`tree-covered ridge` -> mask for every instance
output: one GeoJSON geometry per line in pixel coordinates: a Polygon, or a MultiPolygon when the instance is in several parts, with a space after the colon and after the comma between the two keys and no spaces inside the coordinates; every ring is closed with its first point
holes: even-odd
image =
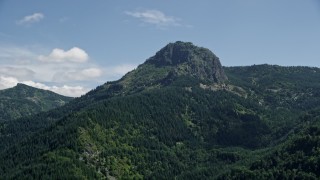
{"type": "MultiPolygon", "coordinates": [[[[249,137],[255,134],[259,137],[257,130],[266,128],[263,122],[252,124],[255,128],[251,132],[241,131],[246,133],[238,143],[227,139],[220,139],[225,134],[231,134],[236,129],[226,127],[228,123],[219,122],[223,119],[228,120],[235,124],[251,124],[245,117],[232,112],[228,113],[233,101],[241,101],[237,96],[227,92],[207,92],[199,87],[194,87],[192,92],[180,87],[167,87],[167,88],[124,97],[111,98],[85,108],[64,118],[48,129],[38,133],[25,142],[10,148],[0,157],[11,161],[2,170],[8,173],[9,178],[14,171],[18,178],[31,170],[37,177],[39,172],[33,171],[33,166],[29,164],[37,164],[43,161],[42,156],[37,160],[39,155],[45,156],[49,153],[59,160],[58,154],[63,160],[64,153],[59,152],[66,148],[72,151],[77,156],[71,157],[67,154],[65,158],[71,158],[70,161],[84,168],[101,168],[101,173],[95,170],[96,176],[113,176],[125,178],[134,176],[143,178],[184,176],[186,172],[193,170],[194,164],[209,171],[206,167],[208,163],[218,161],[222,167],[225,163],[235,162],[242,157],[213,148],[218,145],[231,144],[247,146],[258,144],[259,139],[255,140],[249,137]],[[23,159],[29,156],[28,161],[20,163],[19,159],[23,159]],[[231,102],[222,106],[224,100],[231,102]],[[36,138],[35,142],[29,141],[36,138]],[[216,104],[210,102],[221,102],[216,104]],[[57,154],[52,152],[58,150],[57,154]],[[199,160],[195,159],[199,156],[199,160]]],[[[43,170],[42,175],[47,176],[52,169],[47,172],[43,170]]],[[[46,159],[43,163],[54,166],[46,159]]],[[[250,108],[254,105],[247,104],[250,108]]],[[[53,163],[62,163],[58,161],[53,163]]]]}
{"type": "MultiPolygon", "coordinates": [[[[141,91],[125,96],[111,94],[122,90],[111,89],[108,97],[93,100],[89,98],[96,95],[92,94],[74,100],[78,102],[76,106],[70,104],[66,106],[69,110],[66,116],[62,114],[60,119],[51,126],[36,133],[2,152],[0,157],[6,164],[0,166],[4,177],[9,178],[28,177],[44,177],[104,178],[108,177],[127,178],[139,178],[150,179],[154,178],[179,179],[188,178],[197,179],[227,177],[257,177],[260,172],[249,169],[268,156],[269,152],[277,151],[278,147],[283,147],[282,142],[287,143],[287,137],[294,138],[296,133],[301,131],[300,123],[307,125],[308,119],[319,116],[313,111],[305,111],[294,106],[283,105],[279,102],[275,103],[263,104],[256,100],[265,97],[263,93],[249,93],[255,86],[249,86],[239,83],[249,81],[245,75],[240,76],[236,73],[242,69],[230,71],[226,67],[226,73],[230,76],[237,76],[239,81],[234,81],[230,78],[229,85],[240,87],[249,95],[244,97],[223,89],[213,90],[204,88],[199,85],[207,83],[193,77],[181,76],[173,81],[169,86],[141,91]]],[[[277,82],[278,76],[272,76],[273,66],[262,66],[260,72],[265,68],[273,82],[277,82]]],[[[255,73],[248,66],[247,75],[255,73]]],[[[314,72],[306,68],[304,75],[314,72]]],[[[266,75],[262,73],[255,76],[261,78],[266,75]]],[[[290,84],[292,80],[285,79],[280,81],[286,81],[290,84]]],[[[307,175],[302,169],[299,174],[307,175]]],[[[266,178],[272,176],[262,176],[266,178]]]]}
{"type": "MultiPolygon", "coordinates": [[[[304,115],[304,113],[312,109],[319,107],[320,97],[319,88],[320,90],[320,69],[313,67],[285,67],[274,65],[263,65],[257,65],[242,67],[224,67],[225,71],[228,76],[230,83],[241,87],[248,92],[248,99],[255,99],[260,105],[274,114],[280,114],[279,118],[274,119],[272,117],[269,122],[271,124],[281,132],[287,132],[298,122],[298,117],[304,115]]],[[[264,114],[265,118],[271,114],[264,114]]],[[[281,137],[279,133],[277,133],[277,137],[281,137]]]]}
{"type": "Polygon", "coordinates": [[[247,166],[234,167],[228,172],[220,176],[219,179],[251,179],[255,178],[264,179],[319,179],[320,175],[320,169],[319,165],[320,161],[320,124],[319,122],[320,118],[319,109],[315,109],[307,113],[303,116],[301,118],[302,123],[296,127],[294,131],[285,142],[271,149],[271,152],[268,153],[263,157],[256,160],[247,166]]]}
{"type": "MultiPolygon", "coordinates": [[[[206,62],[206,55],[200,55],[189,60],[181,58],[200,51],[190,43],[177,42],[164,48],[136,69],[117,81],[107,83],[59,108],[32,116],[0,124],[0,173],[2,179],[62,179],[66,178],[87,179],[239,179],[314,178],[319,178],[318,169],[318,155],[319,103],[319,83],[320,72],[319,68],[299,67],[285,67],[266,65],[259,65],[244,67],[227,67],[223,69],[229,80],[213,81],[209,77],[214,71],[207,72],[188,70],[189,62],[206,62]],[[148,62],[162,54],[167,58],[159,64],[148,62]],[[170,51],[179,52],[176,58],[170,51]],[[180,50],[173,50],[177,44],[180,50]],[[180,65],[188,67],[184,70],[180,65]]],[[[204,69],[200,65],[197,69],[204,69]]]]}
{"type": "Polygon", "coordinates": [[[100,98],[112,97],[116,95],[120,95],[122,96],[139,92],[152,89],[164,87],[170,85],[177,79],[180,77],[187,76],[209,83],[221,83],[226,82],[227,78],[221,65],[219,58],[208,49],[196,46],[191,43],[178,41],[174,43],[170,43],[159,51],[153,56],[149,58],[142,64],[138,66],[135,70],[128,73],[119,80],[114,82],[109,82],[99,87],[95,90],[89,93],[91,95],[100,98]]]}
{"type": "Polygon", "coordinates": [[[21,117],[27,116],[52,109],[63,105],[73,99],[68,97],[67,97],[48,91],[35,88],[23,84],[19,84],[12,88],[0,91],[0,121],[8,121],[20,118],[21,117]]]}

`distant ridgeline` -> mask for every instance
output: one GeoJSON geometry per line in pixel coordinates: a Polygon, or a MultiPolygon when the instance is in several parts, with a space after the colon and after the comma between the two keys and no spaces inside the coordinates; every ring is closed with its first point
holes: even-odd
{"type": "Polygon", "coordinates": [[[307,67],[285,67],[266,65],[259,65],[240,67],[222,67],[218,57],[209,50],[189,43],[179,41],[167,45],[136,69],[128,73],[119,80],[103,84],[82,97],[73,100],[61,107],[35,115],[1,123],[0,128],[0,179],[116,179],[296,179],[319,179],[320,149],[320,69],[307,67]]]}
{"type": "Polygon", "coordinates": [[[8,121],[16,119],[22,117],[38,113],[43,111],[47,111],[54,108],[62,106],[74,98],[71,98],[56,94],[52,92],[35,88],[22,84],[18,84],[15,87],[8,89],[0,91],[0,121],[8,121]]]}

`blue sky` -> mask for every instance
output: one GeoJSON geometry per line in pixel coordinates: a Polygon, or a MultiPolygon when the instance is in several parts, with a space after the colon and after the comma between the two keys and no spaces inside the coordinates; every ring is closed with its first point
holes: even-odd
{"type": "Polygon", "coordinates": [[[50,1],[35,0],[0,0],[0,89],[12,87],[18,82],[53,91],[70,96],[79,96],[105,82],[117,79],[143,62],[168,43],[178,41],[190,41],[196,45],[208,48],[218,56],[224,66],[236,66],[268,63],[289,66],[313,66],[320,67],[320,1],[316,0],[205,0],[198,1],[192,0],[175,1],[165,0],[158,1],[148,0],[123,1],[99,0],[92,1],[86,0],[69,1],[61,0],[50,1]]]}

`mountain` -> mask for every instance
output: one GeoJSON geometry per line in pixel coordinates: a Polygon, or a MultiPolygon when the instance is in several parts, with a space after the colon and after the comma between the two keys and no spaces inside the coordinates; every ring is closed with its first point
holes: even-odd
{"type": "Polygon", "coordinates": [[[79,179],[232,179],[259,178],[266,179],[281,178],[280,174],[285,171],[288,178],[318,178],[317,156],[319,144],[318,122],[320,102],[320,69],[308,67],[284,67],[272,65],[258,65],[242,67],[222,67],[218,58],[210,50],[183,42],[174,42],[166,46],[135,69],[117,81],[105,83],[83,96],[75,99],[64,106],[29,117],[22,118],[0,124],[0,173],[2,179],[64,179],[68,178],[79,179]]]}
{"type": "Polygon", "coordinates": [[[222,82],[228,79],[226,75],[225,75],[218,57],[214,54],[208,49],[200,47],[195,46],[191,43],[186,43],[178,41],[178,42],[169,44],[156,53],[156,55],[148,59],[145,64],[149,64],[154,65],[159,68],[160,67],[172,67],[171,72],[176,75],[190,75],[197,78],[208,81],[215,82],[222,82]]]}
{"type": "Polygon", "coordinates": [[[8,121],[20,118],[21,117],[27,116],[52,109],[64,105],[72,99],[71,98],[56,94],[52,92],[31,87],[24,84],[18,84],[15,87],[8,89],[0,91],[0,122],[4,121],[8,121]]]}
{"type": "MultiPolygon", "coordinates": [[[[177,41],[174,43],[170,43],[155,54],[155,56],[149,58],[135,70],[130,72],[118,81],[106,83],[102,86],[98,87],[95,91],[89,92],[89,95],[97,96],[99,93],[102,96],[113,96],[121,94],[122,95],[126,95],[152,89],[158,89],[166,86],[175,84],[178,81],[189,78],[199,80],[205,83],[222,83],[228,79],[224,72],[218,57],[209,50],[205,48],[195,46],[191,43],[177,41]]],[[[185,83],[189,81],[188,79],[185,83]]]]}

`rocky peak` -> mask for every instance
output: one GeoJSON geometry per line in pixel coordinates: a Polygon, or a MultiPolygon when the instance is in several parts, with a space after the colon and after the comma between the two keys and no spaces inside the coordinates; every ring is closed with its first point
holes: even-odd
{"type": "Polygon", "coordinates": [[[189,42],[184,42],[178,41],[174,43],[170,43],[156,53],[156,55],[150,58],[145,62],[148,64],[153,64],[158,67],[165,66],[175,66],[175,74],[182,75],[190,75],[195,76],[201,79],[207,80],[213,82],[222,82],[228,79],[224,72],[221,65],[219,58],[207,48],[198,47],[189,42]]]}

